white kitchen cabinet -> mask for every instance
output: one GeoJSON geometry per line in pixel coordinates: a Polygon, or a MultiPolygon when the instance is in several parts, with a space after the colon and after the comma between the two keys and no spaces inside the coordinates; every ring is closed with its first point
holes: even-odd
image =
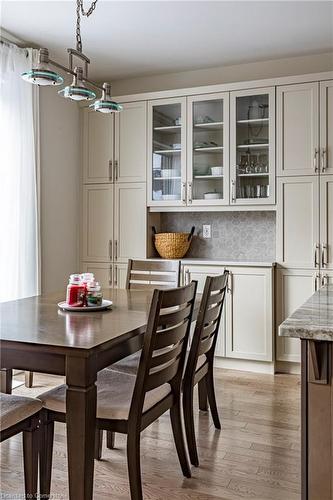
{"type": "Polygon", "coordinates": [[[333,174],[333,79],[332,80],[320,82],[320,123],[321,167],[321,172],[327,174],[333,174]]]}
{"type": "Polygon", "coordinates": [[[314,268],[319,267],[320,256],[319,233],[319,176],[304,176],[300,177],[283,177],[278,179],[277,190],[277,248],[276,252],[277,256],[277,262],[289,268],[314,268]]]}
{"type": "Polygon", "coordinates": [[[186,205],[186,97],[178,98],[160,99],[148,102],[148,205],[155,206],[179,206],[186,205]]]}
{"type": "Polygon", "coordinates": [[[277,361],[300,362],[300,340],[296,339],[278,336],[278,326],[309,298],[320,285],[320,275],[318,271],[307,269],[282,269],[277,269],[276,276],[276,357],[277,361]]]}
{"type": "Polygon", "coordinates": [[[264,268],[230,267],[230,291],[227,295],[226,322],[226,357],[260,361],[273,361],[273,347],[272,343],[273,335],[273,272],[272,268],[264,268]]]}
{"type": "Polygon", "coordinates": [[[115,216],[114,225],[114,261],[121,262],[127,262],[129,258],[145,258],[147,241],[146,230],[147,225],[146,221],[147,217],[146,210],[146,187],[145,183],[120,183],[115,185],[115,197],[114,212],[115,216]]]}
{"type": "Polygon", "coordinates": [[[111,263],[84,262],[81,266],[82,272],[89,272],[94,274],[95,278],[100,284],[102,288],[107,288],[112,286],[113,282],[113,264],[111,263]]]}
{"type": "MultiPolygon", "coordinates": [[[[183,285],[188,284],[193,280],[198,281],[197,293],[203,293],[205,283],[207,276],[213,276],[221,274],[224,272],[224,267],[220,266],[206,266],[188,265],[184,265],[182,271],[182,279],[183,285]]],[[[218,356],[225,356],[225,338],[226,316],[226,300],[224,306],[224,310],[222,314],[218,335],[216,346],[215,355],[218,356]]]]}
{"type": "Polygon", "coordinates": [[[282,86],[277,88],[277,176],[289,176],[312,175],[319,171],[319,84],[316,82],[282,86]]]}
{"type": "Polygon", "coordinates": [[[231,183],[230,192],[230,205],[262,205],[275,203],[275,88],[269,88],[235,91],[230,93],[230,179],[231,183]]]}
{"type": "Polygon", "coordinates": [[[93,185],[83,185],[83,210],[82,233],[82,260],[89,262],[106,262],[112,260],[113,219],[113,186],[108,184],[93,185]]]}
{"type": "Polygon", "coordinates": [[[115,263],[113,265],[113,287],[116,288],[120,288],[125,289],[126,287],[127,273],[127,264],[123,264],[115,263]]]}
{"type": "Polygon", "coordinates": [[[146,178],[146,161],[147,155],[146,151],[147,145],[147,103],[143,101],[122,104],[123,110],[115,115],[115,148],[114,157],[115,181],[122,183],[145,182],[146,178]]]}
{"type": "Polygon", "coordinates": [[[114,130],[114,118],[112,114],[108,114],[98,113],[87,108],[82,111],[83,115],[82,144],[83,154],[83,182],[87,184],[92,183],[106,183],[111,182],[113,173],[112,169],[114,130]]]}
{"type": "Polygon", "coordinates": [[[217,93],[206,96],[200,95],[187,97],[187,205],[198,206],[224,205],[229,204],[229,93],[217,93]]]}
{"type": "Polygon", "coordinates": [[[320,231],[321,253],[321,259],[320,263],[322,270],[329,269],[333,269],[333,176],[329,175],[320,175],[320,231]]]}

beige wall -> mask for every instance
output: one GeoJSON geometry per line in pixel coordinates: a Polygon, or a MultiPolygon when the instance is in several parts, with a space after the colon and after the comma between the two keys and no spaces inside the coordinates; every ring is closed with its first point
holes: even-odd
{"type": "Polygon", "coordinates": [[[112,83],[112,91],[114,96],[143,92],[156,91],[225,83],[288,76],[333,70],[333,52],[321,54],[266,61],[229,66],[174,73],[155,75],[122,80],[112,81],[112,73],[109,78],[112,83]]]}
{"type": "Polygon", "coordinates": [[[41,242],[42,292],[50,292],[64,289],[70,273],[77,272],[78,260],[79,201],[79,151],[79,136],[80,130],[78,105],[57,95],[56,88],[40,88],[40,131],[41,153],[40,161],[41,169],[41,242]]]}

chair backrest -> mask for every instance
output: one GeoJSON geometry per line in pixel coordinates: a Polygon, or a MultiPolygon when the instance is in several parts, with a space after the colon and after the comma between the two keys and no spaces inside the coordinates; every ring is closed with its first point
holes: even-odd
{"type": "Polygon", "coordinates": [[[191,344],[186,368],[184,376],[184,383],[190,383],[192,381],[196,371],[198,356],[206,355],[207,361],[213,362],[214,355],[218,333],[221,318],[227,289],[229,271],[225,270],[223,275],[213,276],[207,276],[195,328],[191,344]]]}
{"type": "Polygon", "coordinates": [[[128,289],[157,289],[174,288],[180,286],[180,268],[181,264],[180,261],[170,260],[135,260],[129,259],[128,263],[126,287],[128,289]]]}
{"type": "Polygon", "coordinates": [[[192,281],[189,285],[175,289],[163,290],[155,289],[152,299],[142,352],[138,369],[136,382],[131,404],[130,415],[141,415],[146,392],[157,388],[167,383],[171,385],[173,395],[180,398],[181,383],[186,354],[187,345],[196,293],[197,282],[192,281]]]}

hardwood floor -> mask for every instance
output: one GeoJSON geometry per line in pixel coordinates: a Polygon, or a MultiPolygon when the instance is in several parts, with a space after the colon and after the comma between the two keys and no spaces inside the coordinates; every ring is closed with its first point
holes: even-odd
{"type": "MultiPolygon", "coordinates": [[[[192,479],[183,479],[172,439],[169,417],[165,416],[142,433],[141,447],[143,487],[146,500],[237,500],[242,499],[271,500],[300,500],[300,386],[299,377],[290,375],[278,375],[274,376],[215,369],[216,387],[222,426],[222,431],[216,431],[209,415],[202,412],[195,412],[200,468],[192,468],[192,479]]],[[[103,460],[95,463],[95,500],[124,500],[130,497],[127,477],[125,436],[117,435],[115,450],[109,450],[103,445],[103,460]]],[[[23,490],[22,449],[20,435],[1,444],[1,498],[19,498],[23,490]]],[[[53,499],[64,500],[68,499],[65,425],[56,424],[53,473],[51,490],[53,499]]],[[[34,388],[19,387],[15,389],[14,394],[35,395],[61,382],[58,377],[34,374],[34,388]]]]}

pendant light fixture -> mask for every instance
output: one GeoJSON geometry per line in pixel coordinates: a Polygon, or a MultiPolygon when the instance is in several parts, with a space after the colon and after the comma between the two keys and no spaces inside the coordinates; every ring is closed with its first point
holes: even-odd
{"type": "Polygon", "coordinates": [[[82,43],[80,26],[81,16],[89,17],[95,9],[98,0],[94,0],[86,12],[83,7],[83,0],[77,0],[76,9],[76,50],[68,48],[67,50],[69,57],[69,65],[66,67],[49,58],[49,51],[45,48],[40,48],[38,55],[38,64],[29,71],[22,73],[22,78],[26,81],[41,86],[59,85],[63,84],[64,80],[62,76],[49,67],[53,66],[73,76],[72,84],[57,92],[62,96],[75,101],[88,100],[92,100],[96,98],[96,92],[88,87],[91,87],[102,92],[101,98],[93,103],[90,107],[97,111],[104,113],[114,113],[122,110],[122,106],[111,99],[111,85],[105,81],[102,86],[88,79],[88,69],[90,62],[89,58],[82,52],[82,43]],[[74,65],[74,57],[80,61],[80,65],[74,65]]]}

